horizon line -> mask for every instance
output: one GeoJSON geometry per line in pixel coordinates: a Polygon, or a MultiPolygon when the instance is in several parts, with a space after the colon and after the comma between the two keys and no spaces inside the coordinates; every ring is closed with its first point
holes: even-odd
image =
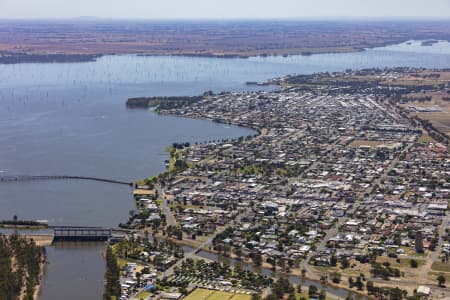
{"type": "Polygon", "coordinates": [[[410,20],[433,21],[450,21],[450,16],[311,16],[289,17],[268,17],[254,18],[256,17],[248,18],[237,17],[217,18],[206,18],[202,17],[198,18],[144,18],[140,17],[132,18],[108,17],[86,16],[79,16],[77,17],[53,17],[19,18],[6,18],[0,17],[0,21],[77,21],[81,22],[98,21],[176,21],[180,22],[205,21],[214,21],[218,22],[229,21],[353,21],[361,20],[368,21],[366,20],[375,21],[406,21],[410,20]]]}

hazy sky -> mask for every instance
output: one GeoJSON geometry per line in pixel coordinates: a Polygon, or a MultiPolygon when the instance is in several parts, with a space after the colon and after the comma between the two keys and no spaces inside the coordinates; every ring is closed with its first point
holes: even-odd
{"type": "Polygon", "coordinates": [[[70,18],[82,16],[94,16],[108,18],[182,19],[212,18],[226,19],[231,18],[290,18],[313,17],[356,17],[360,16],[375,17],[438,17],[450,18],[450,0],[0,0],[0,18],[70,18]]]}

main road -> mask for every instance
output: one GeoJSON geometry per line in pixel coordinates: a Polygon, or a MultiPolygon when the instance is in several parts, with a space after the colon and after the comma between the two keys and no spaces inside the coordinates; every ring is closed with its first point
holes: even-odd
{"type": "Polygon", "coordinates": [[[168,204],[168,201],[164,194],[163,190],[160,184],[156,184],[155,187],[156,190],[159,198],[162,200],[162,209],[166,217],[167,225],[170,226],[176,226],[177,224],[175,217],[174,217],[170,208],[168,204]]]}

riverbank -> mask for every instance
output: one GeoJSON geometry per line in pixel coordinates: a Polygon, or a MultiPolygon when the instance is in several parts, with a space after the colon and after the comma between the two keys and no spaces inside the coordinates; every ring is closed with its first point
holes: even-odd
{"type": "MultiPolygon", "coordinates": [[[[292,268],[290,272],[286,272],[277,266],[274,270],[268,262],[264,262],[259,266],[254,264],[251,259],[243,259],[235,254],[230,252],[227,257],[222,255],[219,252],[209,248],[202,248],[202,250],[195,253],[195,257],[209,261],[217,261],[210,256],[212,255],[203,255],[206,253],[216,256],[221,260],[228,260],[232,262],[234,261],[242,264],[247,267],[250,267],[251,271],[259,273],[258,269],[267,271],[271,273],[271,278],[276,279],[279,277],[294,277],[304,281],[306,280],[316,284],[319,286],[327,286],[332,288],[344,290],[362,297],[367,297],[367,299],[372,299],[368,293],[348,288],[349,287],[343,284],[336,284],[329,281],[325,282],[318,280],[307,273],[302,274],[302,268],[292,268]]],[[[169,237],[167,239],[181,246],[186,246],[193,250],[201,243],[185,239],[181,240],[169,237]]],[[[333,294],[336,299],[345,299],[345,297],[333,294]]],[[[166,238],[160,235],[159,234],[157,238],[166,238]]],[[[310,286],[308,285],[303,282],[303,286],[310,286]]],[[[263,272],[263,276],[268,274],[263,272]]],[[[188,248],[182,248],[186,251],[188,248]]]]}
{"type": "Polygon", "coordinates": [[[39,276],[39,281],[38,285],[35,286],[35,288],[33,296],[33,300],[38,300],[41,292],[41,283],[45,274],[45,270],[47,266],[48,262],[46,259],[41,264],[39,276]]]}
{"type": "MultiPolygon", "coordinates": [[[[325,299],[342,300],[346,299],[346,297],[339,296],[334,294],[330,295],[330,293],[327,293],[327,298],[325,299]]],[[[208,262],[214,262],[217,260],[214,260],[214,259],[202,256],[199,254],[198,254],[194,256],[198,259],[202,259],[208,262]]],[[[303,280],[302,288],[308,287],[308,289],[310,285],[305,285],[304,282],[305,279],[310,281],[314,281],[306,276],[302,276],[304,277],[297,277],[302,280],[303,280]]],[[[316,282],[318,286],[323,286],[324,284],[320,282],[316,282]]],[[[275,280],[279,277],[276,276],[270,277],[275,280]]],[[[284,273],[283,275],[288,276],[292,275],[284,273]]],[[[281,274],[278,272],[274,271],[275,274],[281,274]]],[[[245,262],[241,261],[239,261],[243,263],[245,262]]],[[[333,285],[329,285],[327,286],[331,286],[333,285]]],[[[223,258],[227,259],[226,257],[223,258]]]]}

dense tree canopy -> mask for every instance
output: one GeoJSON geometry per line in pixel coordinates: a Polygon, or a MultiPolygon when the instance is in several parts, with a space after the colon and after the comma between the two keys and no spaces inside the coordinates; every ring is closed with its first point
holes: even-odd
{"type": "Polygon", "coordinates": [[[18,299],[22,290],[24,290],[23,300],[33,299],[35,288],[39,281],[41,266],[45,259],[45,254],[44,249],[38,246],[32,241],[26,239],[15,234],[10,236],[0,235],[0,299],[18,299]]]}

